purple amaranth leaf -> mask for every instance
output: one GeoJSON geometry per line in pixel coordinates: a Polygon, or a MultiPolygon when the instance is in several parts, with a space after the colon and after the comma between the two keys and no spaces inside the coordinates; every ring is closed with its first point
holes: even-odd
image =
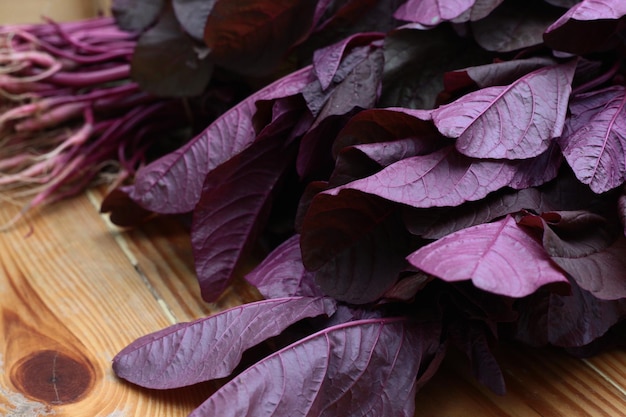
{"type": "MultiPolygon", "coordinates": [[[[236,268],[245,257],[251,245],[255,240],[266,221],[272,201],[273,193],[279,181],[295,158],[295,142],[290,145],[284,143],[284,134],[273,133],[269,137],[257,140],[253,144],[212,171],[206,176],[200,200],[194,209],[191,236],[196,270],[203,298],[208,301],[213,301],[218,298],[234,277],[236,268]]],[[[283,116],[289,120],[288,113],[283,116]]]]}
{"type": "Polygon", "coordinates": [[[504,0],[475,0],[474,4],[466,11],[460,15],[456,18],[451,21],[455,23],[460,23],[470,21],[477,21],[482,19],[486,17],[494,11],[504,0]]]}
{"type": "Polygon", "coordinates": [[[353,146],[352,149],[360,152],[371,160],[375,162],[382,167],[388,166],[403,159],[411,157],[427,155],[442,147],[441,138],[437,138],[439,143],[437,143],[431,138],[408,138],[381,143],[371,143],[353,146]]]}
{"type": "Polygon", "coordinates": [[[504,395],[506,392],[504,377],[502,370],[493,354],[491,345],[494,344],[494,338],[484,324],[476,320],[458,322],[451,324],[448,330],[452,343],[462,351],[468,358],[471,366],[473,375],[478,381],[498,395],[504,395]]]}
{"type": "Polygon", "coordinates": [[[530,345],[539,346],[549,344],[566,348],[583,347],[602,337],[614,326],[626,317],[626,300],[601,300],[589,292],[579,287],[576,283],[571,283],[571,294],[567,295],[543,292],[533,294],[519,302],[517,306],[520,315],[515,327],[515,337],[519,340],[530,345]]]}
{"type": "Polygon", "coordinates": [[[442,0],[409,0],[398,9],[394,15],[396,19],[418,23],[426,27],[433,27],[445,21],[451,21],[467,11],[474,5],[475,0],[454,0],[450,1],[442,0]]]}
{"type": "Polygon", "coordinates": [[[622,86],[614,86],[608,88],[574,97],[570,105],[571,116],[566,123],[563,135],[559,140],[564,156],[579,180],[590,187],[595,193],[601,193],[620,186],[626,179],[626,112],[626,89],[622,86]]]}
{"type": "Polygon", "coordinates": [[[522,297],[532,293],[539,288],[547,284],[568,282],[563,272],[552,262],[539,241],[530,235],[518,225],[513,217],[508,216],[501,220],[464,229],[446,236],[415,251],[407,259],[414,266],[445,281],[459,281],[471,279],[475,286],[489,292],[512,297],[522,297]]]}
{"type": "Polygon", "coordinates": [[[545,6],[542,2],[528,2],[522,3],[514,2],[505,2],[483,19],[471,23],[472,33],[478,44],[487,50],[501,52],[509,52],[539,45],[543,43],[543,33],[560,15],[559,10],[545,6]]]}
{"type": "MultiPolygon", "coordinates": [[[[583,0],[573,6],[563,17],[564,18],[578,20],[590,20],[613,19],[618,19],[626,15],[626,4],[619,0],[583,0]]],[[[559,22],[555,22],[555,26],[558,26],[559,22]]]]}
{"type": "Polygon", "coordinates": [[[403,159],[387,167],[374,175],[329,190],[324,193],[335,195],[343,189],[352,189],[379,196],[385,199],[419,208],[457,206],[465,202],[482,199],[490,193],[508,185],[515,174],[515,166],[508,161],[480,160],[469,158],[461,154],[451,145],[430,154],[403,159]]]}
{"type": "Polygon", "coordinates": [[[324,295],[315,282],[313,273],[305,270],[302,260],[299,235],[294,235],[276,248],[256,267],[244,277],[248,282],[256,287],[265,298],[275,298],[305,296],[312,297],[324,295]]]}
{"type": "Polygon", "coordinates": [[[551,294],[550,299],[547,322],[548,326],[548,341],[553,345],[565,347],[575,347],[587,345],[603,335],[613,326],[626,317],[626,299],[612,300],[605,300],[597,298],[591,293],[573,284],[572,289],[572,295],[551,294]]]}
{"type": "Polygon", "coordinates": [[[384,294],[394,283],[406,266],[405,257],[409,250],[406,233],[396,214],[397,208],[385,201],[374,196],[350,190],[345,190],[337,195],[319,194],[315,196],[302,222],[301,233],[301,246],[303,263],[308,270],[315,271],[315,280],[324,293],[340,300],[355,304],[374,302],[384,294]]]}
{"type": "Polygon", "coordinates": [[[250,367],[220,389],[189,416],[194,417],[219,415],[225,417],[250,417],[260,415],[285,416],[317,416],[321,417],[374,415],[383,416],[412,417],[414,412],[414,401],[420,368],[426,366],[439,347],[439,330],[428,324],[412,326],[402,319],[372,319],[355,321],[326,329],[291,345],[250,367]]]}
{"type": "Polygon", "coordinates": [[[138,32],[147,28],[156,21],[165,4],[165,0],[112,0],[111,5],[111,12],[115,18],[117,24],[124,30],[138,32]]]}
{"type": "Polygon", "coordinates": [[[514,191],[506,189],[492,194],[481,200],[473,202],[469,202],[457,207],[447,208],[414,209],[406,207],[402,214],[408,230],[413,234],[429,239],[438,239],[444,236],[468,227],[490,222],[500,217],[523,210],[547,211],[554,208],[537,188],[527,188],[518,191],[514,191]]]}
{"type": "Polygon", "coordinates": [[[297,171],[301,177],[311,177],[320,168],[320,159],[332,162],[330,153],[333,140],[337,132],[343,127],[350,116],[361,109],[366,109],[374,106],[379,96],[383,64],[383,54],[379,47],[369,48],[369,52],[346,76],[333,90],[328,96],[309,131],[302,139],[297,160],[297,171]]]}
{"type": "Polygon", "coordinates": [[[514,83],[515,81],[531,72],[541,68],[555,65],[556,61],[550,58],[542,57],[532,57],[530,58],[513,60],[487,64],[448,72],[444,76],[444,85],[447,91],[453,92],[453,91],[475,86],[482,88],[507,85],[514,83]]]}
{"type": "Polygon", "coordinates": [[[621,192],[618,199],[618,214],[621,224],[624,229],[624,235],[626,235],[626,184],[624,184],[621,189],[621,192]]]}
{"type": "Polygon", "coordinates": [[[143,207],[158,213],[183,213],[191,211],[197,203],[200,197],[205,176],[217,166],[236,155],[251,144],[257,136],[251,119],[256,110],[255,103],[260,100],[268,100],[298,94],[312,79],[312,67],[306,67],[281,79],[250,96],[220,117],[186,145],[139,170],[132,186],[122,188],[131,198],[143,207]]]}
{"type": "Polygon", "coordinates": [[[113,369],[118,376],[143,387],[157,389],[165,389],[176,388],[225,377],[231,374],[241,360],[243,352],[271,337],[278,335],[289,326],[303,319],[323,315],[331,316],[337,310],[334,301],[328,298],[293,297],[261,301],[242,305],[192,322],[177,324],[137,339],[116,355],[113,361],[113,369]]]}
{"type": "Polygon", "coordinates": [[[181,28],[172,10],[167,9],[160,17],[156,23],[141,35],[133,52],[131,64],[131,78],[138,83],[142,90],[158,96],[169,97],[189,97],[201,95],[206,89],[213,71],[213,63],[198,55],[198,46],[181,28]],[[156,66],[161,70],[155,71],[156,66]]]}
{"type": "Polygon", "coordinates": [[[344,55],[352,48],[356,46],[362,46],[370,44],[374,40],[380,39],[385,35],[375,32],[359,33],[350,36],[332,45],[318,49],[314,52],[313,61],[314,70],[323,90],[326,90],[331,84],[336,74],[344,55]]]}
{"type": "Polygon", "coordinates": [[[494,86],[470,93],[447,105],[440,107],[432,112],[433,121],[443,135],[457,139],[457,149],[465,155],[480,158],[526,159],[539,155],[548,148],[553,138],[560,136],[566,116],[568,100],[571,92],[571,85],[576,65],[574,61],[566,64],[542,68],[524,76],[508,86],[494,86]]]}
{"type": "Polygon", "coordinates": [[[438,104],[437,98],[443,89],[443,74],[448,71],[493,61],[492,55],[469,40],[459,37],[444,24],[434,29],[426,31],[405,28],[393,31],[386,36],[384,42],[385,63],[382,94],[377,107],[401,107],[415,109],[432,109],[438,104]],[[428,61],[428,65],[423,64],[428,61]]]}
{"type": "Polygon", "coordinates": [[[335,166],[329,181],[329,187],[335,187],[374,174],[384,167],[405,158],[432,153],[450,142],[439,133],[432,123],[423,121],[404,111],[398,111],[391,109],[373,109],[362,111],[350,119],[346,126],[339,132],[333,144],[333,153],[335,157],[335,166]]]}
{"type": "Polygon", "coordinates": [[[568,8],[568,9],[581,2],[581,0],[543,0],[546,2],[557,7],[568,8]]]}
{"type": "Polygon", "coordinates": [[[554,212],[544,213],[540,216],[528,214],[521,219],[520,223],[532,226],[543,230],[543,246],[551,259],[570,275],[580,287],[588,291],[596,297],[605,300],[626,299],[626,280],[623,275],[626,268],[626,237],[617,230],[614,223],[595,213],[584,211],[572,211],[570,212],[554,212]]]}
{"type": "Polygon", "coordinates": [[[621,0],[584,0],[570,8],[567,12],[547,28],[544,35],[544,40],[548,46],[554,49],[580,55],[601,51],[606,51],[623,43],[623,22],[626,15],[626,4],[621,0]]]}
{"type": "Polygon", "coordinates": [[[187,33],[197,40],[202,41],[204,35],[206,22],[217,0],[173,0],[172,3],[173,9],[181,25],[187,33]]]}
{"type": "Polygon", "coordinates": [[[560,168],[562,164],[563,157],[559,147],[554,141],[549,144],[548,149],[541,154],[533,158],[519,160],[515,162],[516,167],[516,171],[509,184],[510,188],[521,189],[543,185],[557,177],[560,168]]]}
{"type": "Polygon", "coordinates": [[[560,210],[579,210],[591,207],[599,207],[599,197],[572,176],[562,174],[549,183],[540,187],[524,188],[517,191],[506,189],[493,193],[481,200],[466,203],[457,207],[445,208],[413,209],[406,207],[403,212],[404,220],[408,230],[413,234],[429,239],[438,239],[453,232],[472,226],[489,222],[503,216],[516,213],[523,210],[539,213],[560,210]]]}
{"type": "Polygon", "coordinates": [[[430,112],[400,108],[389,108],[383,109],[375,108],[361,111],[350,119],[346,125],[338,134],[333,144],[333,155],[337,156],[343,148],[354,145],[365,145],[371,143],[380,143],[412,138],[428,143],[437,141],[444,142],[439,133],[430,122],[430,112]],[[416,114],[422,116],[417,118],[416,114]]]}

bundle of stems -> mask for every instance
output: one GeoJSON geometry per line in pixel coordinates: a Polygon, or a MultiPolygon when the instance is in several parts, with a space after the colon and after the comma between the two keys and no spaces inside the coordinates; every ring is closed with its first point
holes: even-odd
{"type": "Polygon", "coordinates": [[[61,23],[47,20],[39,24],[6,25],[0,27],[0,191],[6,199],[27,196],[31,198],[11,224],[30,209],[81,192],[98,178],[109,177],[118,183],[134,173],[144,162],[146,152],[154,141],[155,135],[184,128],[187,123],[187,112],[179,100],[155,97],[143,91],[130,79],[130,62],[138,35],[119,29],[111,17],[98,17],[85,20],[61,23]]]}

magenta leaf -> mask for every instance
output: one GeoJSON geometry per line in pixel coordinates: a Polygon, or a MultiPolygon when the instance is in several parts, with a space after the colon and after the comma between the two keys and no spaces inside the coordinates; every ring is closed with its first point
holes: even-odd
{"type": "Polygon", "coordinates": [[[551,182],[540,187],[525,188],[518,191],[514,191],[506,188],[491,194],[484,199],[478,201],[465,203],[457,207],[446,207],[434,209],[419,209],[405,208],[403,216],[407,229],[413,234],[429,239],[438,239],[446,235],[465,228],[492,221],[505,215],[525,211],[540,213],[558,210],[575,210],[592,207],[597,207],[601,204],[600,197],[583,185],[574,176],[561,175],[551,182]]]}
{"type": "Polygon", "coordinates": [[[552,59],[544,57],[531,57],[533,58],[519,59],[487,64],[449,72],[444,75],[444,83],[446,90],[453,91],[457,88],[453,87],[459,83],[462,88],[466,88],[474,84],[480,88],[484,88],[494,86],[499,86],[512,84],[521,77],[541,68],[555,65],[556,61],[552,59]]]}
{"type": "Polygon", "coordinates": [[[407,259],[414,266],[445,281],[459,281],[471,279],[475,286],[489,292],[512,297],[522,297],[532,293],[546,284],[568,282],[566,276],[551,260],[539,241],[530,235],[517,224],[513,217],[509,216],[501,220],[464,229],[446,236],[415,251],[407,259]]]}
{"type": "Polygon", "coordinates": [[[287,168],[295,159],[295,144],[288,146],[283,143],[284,139],[280,134],[256,142],[235,157],[231,158],[207,175],[203,187],[202,195],[194,210],[191,236],[196,270],[203,298],[207,301],[213,301],[218,298],[234,277],[237,266],[245,259],[251,244],[258,238],[261,229],[265,224],[277,184],[287,168]]]}
{"type": "Polygon", "coordinates": [[[350,49],[356,46],[364,46],[370,44],[372,41],[383,38],[383,34],[374,32],[372,33],[358,33],[344,39],[336,43],[315,51],[313,59],[313,64],[314,70],[323,90],[325,90],[330,86],[344,56],[350,49]]]}
{"type": "Polygon", "coordinates": [[[457,207],[448,207],[437,209],[418,209],[406,208],[402,214],[407,228],[411,233],[429,239],[437,239],[454,232],[473,226],[493,221],[497,218],[523,210],[547,211],[555,206],[536,188],[528,188],[514,192],[506,189],[489,195],[485,199],[473,202],[469,202],[457,207]]]}
{"type": "Polygon", "coordinates": [[[428,366],[428,362],[439,346],[439,330],[434,330],[432,324],[411,325],[402,319],[370,319],[351,322],[329,328],[297,342],[270,356],[243,372],[221,388],[192,413],[190,417],[211,416],[240,417],[264,415],[281,416],[315,416],[324,417],[347,416],[385,416],[412,417],[414,412],[414,397],[420,368],[428,366]]]}
{"type": "Polygon", "coordinates": [[[458,17],[473,6],[475,0],[409,0],[398,9],[394,15],[397,19],[412,22],[418,23],[427,27],[435,26],[445,21],[450,21],[458,17]]]}
{"type": "Polygon", "coordinates": [[[420,208],[451,206],[456,206],[468,201],[478,200],[499,189],[508,185],[515,173],[515,167],[506,161],[482,160],[471,159],[457,152],[452,145],[430,154],[403,159],[370,176],[327,191],[326,194],[336,194],[343,189],[352,189],[376,195],[389,200],[420,208]]]}
{"type": "Polygon", "coordinates": [[[467,10],[456,18],[451,21],[455,23],[460,23],[470,21],[477,21],[482,19],[486,17],[496,9],[504,0],[475,0],[473,5],[467,10]]]}
{"type": "Polygon", "coordinates": [[[415,138],[415,142],[431,143],[438,142],[444,142],[439,133],[429,121],[425,121],[416,116],[417,114],[430,120],[430,116],[428,112],[399,108],[389,108],[383,109],[375,108],[362,111],[352,117],[336,137],[333,144],[333,153],[336,157],[343,148],[355,145],[366,145],[370,143],[379,143],[383,149],[386,145],[380,143],[415,138]]]}
{"type": "Polygon", "coordinates": [[[554,140],[549,145],[548,149],[541,154],[532,158],[524,159],[515,161],[516,172],[508,185],[515,189],[523,189],[542,185],[547,182],[552,180],[557,177],[560,168],[562,164],[563,158],[561,150],[554,140]]]}
{"type": "Polygon", "coordinates": [[[624,156],[626,152],[626,89],[622,86],[615,86],[574,97],[570,105],[571,116],[566,123],[563,135],[559,140],[563,155],[580,181],[587,185],[598,194],[620,186],[626,179],[626,160],[624,156]]]}
{"type": "Polygon", "coordinates": [[[134,185],[125,188],[131,198],[145,208],[158,213],[182,213],[191,211],[199,200],[205,176],[220,164],[236,155],[251,144],[257,136],[252,121],[256,108],[255,103],[260,100],[269,100],[299,93],[311,80],[311,67],[306,67],[281,79],[252,95],[231,109],[215,121],[191,141],[177,150],[161,158],[138,171],[134,185]]]}
{"type": "Polygon", "coordinates": [[[300,235],[294,235],[276,248],[256,267],[246,275],[246,280],[257,288],[265,298],[276,298],[302,296],[322,296],[323,294],[315,282],[313,273],[306,271],[302,262],[300,243],[300,235]]]}
{"type": "Polygon", "coordinates": [[[157,389],[165,389],[181,387],[230,375],[240,361],[244,351],[271,337],[278,335],[289,326],[303,319],[323,315],[331,316],[336,310],[335,302],[328,298],[294,297],[260,301],[232,308],[208,317],[191,322],[177,324],[137,339],[116,355],[113,361],[113,369],[118,376],[143,387],[157,389]]]}
{"type": "Polygon", "coordinates": [[[509,86],[492,86],[463,96],[454,102],[434,110],[432,116],[437,127],[443,135],[457,139],[457,150],[468,156],[483,158],[525,159],[539,155],[548,148],[552,139],[560,136],[566,116],[568,100],[571,92],[571,84],[576,65],[574,61],[567,64],[541,68],[520,78],[509,86]]]}

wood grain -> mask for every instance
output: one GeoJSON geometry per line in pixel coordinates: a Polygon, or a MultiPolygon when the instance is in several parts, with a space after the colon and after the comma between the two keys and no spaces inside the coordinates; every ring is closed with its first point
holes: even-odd
{"type": "Polygon", "coordinates": [[[41,17],[45,16],[58,21],[63,21],[76,20],[106,12],[110,9],[111,0],[27,0],[11,1],[5,0],[0,2],[0,24],[19,23],[36,23],[41,22],[41,17]]]}
{"type": "MultiPolygon", "coordinates": [[[[136,338],[169,325],[171,319],[155,298],[87,197],[83,196],[53,206],[0,236],[0,363],[4,371],[0,376],[0,415],[17,416],[19,407],[39,407],[38,415],[54,412],[56,416],[184,416],[207,396],[207,386],[169,392],[150,392],[135,388],[116,379],[111,370],[111,360],[118,351],[136,338]]],[[[16,210],[5,204],[0,211],[0,222],[7,222],[16,210]]],[[[192,300],[195,294],[178,295],[192,300]]]]}

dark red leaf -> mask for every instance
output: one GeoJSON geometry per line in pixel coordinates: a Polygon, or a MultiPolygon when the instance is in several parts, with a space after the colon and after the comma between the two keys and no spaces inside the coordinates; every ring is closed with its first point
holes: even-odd
{"type": "Polygon", "coordinates": [[[304,264],[308,270],[315,271],[315,279],[323,292],[340,300],[352,303],[368,303],[376,300],[395,283],[398,276],[406,265],[404,258],[408,252],[404,230],[396,215],[397,209],[383,200],[351,190],[346,190],[335,196],[320,193],[315,197],[304,218],[301,231],[301,245],[304,264]]]}
{"type": "Polygon", "coordinates": [[[260,76],[271,72],[290,48],[311,31],[317,0],[239,0],[235,2],[228,0],[217,0],[206,22],[204,35],[204,39],[211,52],[212,59],[218,64],[248,75],[260,76]]]}

